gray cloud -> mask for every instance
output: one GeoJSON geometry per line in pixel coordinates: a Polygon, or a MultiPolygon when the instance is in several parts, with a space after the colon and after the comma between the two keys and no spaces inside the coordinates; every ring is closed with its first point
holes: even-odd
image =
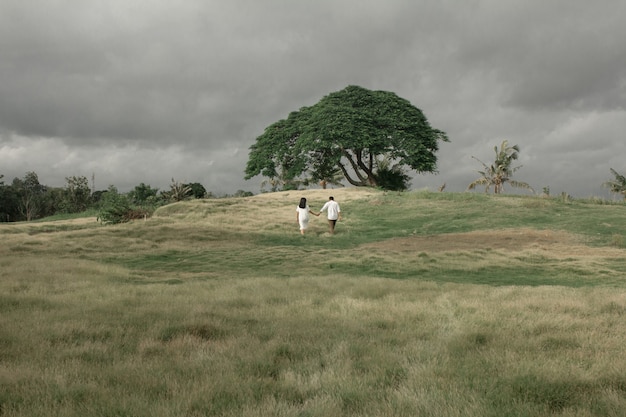
{"type": "Polygon", "coordinates": [[[281,0],[186,1],[175,6],[165,1],[30,1],[4,0],[0,5],[0,173],[9,179],[34,170],[47,185],[62,186],[66,176],[95,174],[99,188],[114,184],[124,190],[142,182],[165,189],[172,178],[202,183],[209,190],[219,193],[243,189],[258,192],[261,179],[242,180],[249,147],[267,125],[350,84],[396,92],[424,111],[432,125],[447,132],[452,142],[441,145],[439,175],[418,175],[413,181],[414,188],[435,188],[446,182],[450,191],[463,191],[481,167],[471,156],[488,161],[503,138],[521,147],[519,177],[540,191],[543,186],[581,196],[607,195],[600,185],[610,177],[609,167],[625,173],[623,132],[626,121],[626,29],[620,20],[626,8],[621,2],[476,0],[464,2],[422,0],[289,2],[281,0]]]}

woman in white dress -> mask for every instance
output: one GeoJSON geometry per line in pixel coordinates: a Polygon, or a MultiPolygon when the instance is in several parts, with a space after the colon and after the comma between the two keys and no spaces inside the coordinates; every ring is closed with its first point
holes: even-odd
{"type": "Polygon", "coordinates": [[[296,219],[299,224],[300,228],[300,233],[304,236],[305,231],[308,227],[309,217],[309,213],[319,217],[320,213],[315,213],[311,211],[307,203],[306,198],[301,198],[299,204],[296,209],[296,219]]]}

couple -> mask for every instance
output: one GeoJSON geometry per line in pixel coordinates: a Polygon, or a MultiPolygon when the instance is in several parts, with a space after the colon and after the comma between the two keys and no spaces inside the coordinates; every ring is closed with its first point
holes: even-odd
{"type": "Polygon", "coordinates": [[[335,202],[333,197],[331,196],[328,201],[324,204],[319,213],[315,213],[311,211],[307,203],[306,198],[301,198],[300,202],[296,210],[296,218],[300,226],[300,232],[303,236],[308,227],[309,217],[309,213],[310,213],[318,217],[322,212],[327,211],[328,220],[330,229],[330,234],[334,234],[335,225],[337,221],[341,219],[341,212],[339,204],[335,202]]]}

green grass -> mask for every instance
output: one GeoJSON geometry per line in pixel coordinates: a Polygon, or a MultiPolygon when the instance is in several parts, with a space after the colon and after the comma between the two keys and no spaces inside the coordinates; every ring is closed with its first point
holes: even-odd
{"type": "MultiPolygon", "coordinates": [[[[299,192],[249,198],[187,202],[161,207],[150,220],[104,227],[95,221],[59,221],[0,226],[0,416],[436,416],[621,416],[626,408],[626,264],[621,236],[626,236],[623,204],[515,196],[443,193],[373,193],[364,197],[334,190],[345,217],[331,237],[322,218],[314,218],[305,236],[299,236],[294,211],[299,192]],[[567,232],[576,239],[556,235],[555,241],[532,241],[515,230],[567,232]],[[470,239],[470,245],[459,245],[460,238],[470,239]],[[520,240],[519,248],[505,239],[520,240]]],[[[308,192],[313,208],[324,201],[325,194],[308,192]]]]}

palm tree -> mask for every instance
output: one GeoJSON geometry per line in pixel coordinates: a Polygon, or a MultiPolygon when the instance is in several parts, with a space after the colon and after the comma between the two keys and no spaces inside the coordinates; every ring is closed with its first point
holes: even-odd
{"type": "Polygon", "coordinates": [[[184,184],[178,181],[175,181],[173,177],[170,186],[170,191],[162,193],[170,200],[177,202],[185,200],[191,197],[192,187],[189,185],[184,184]]]}
{"type": "Polygon", "coordinates": [[[344,178],[341,171],[338,167],[337,169],[333,170],[329,175],[319,180],[319,185],[324,189],[326,189],[328,185],[341,187],[345,187],[341,182],[344,178]]]}
{"type": "Polygon", "coordinates": [[[610,189],[611,192],[623,195],[626,200],[626,177],[616,172],[614,169],[610,168],[610,170],[615,177],[615,180],[605,182],[602,185],[610,189]]]}
{"type": "Polygon", "coordinates": [[[271,193],[272,192],[294,190],[299,190],[301,185],[308,185],[308,180],[303,180],[289,176],[286,170],[281,167],[280,171],[277,175],[261,182],[261,188],[262,192],[265,192],[265,187],[269,185],[271,193]]]}
{"type": "Polygon", "coordinates": [[[375,161],[376,168],[375,175],[376,185],[386,190],[397,191],[406,191],[410,186],[410,177],[406,174],[402,165],[394,162],[393,158],[390,155],[386,154],[380,159],[376,156],[375,161]]]}
{"type": "Polygon", "coordinates": [[[323,190],[330,186],[345,187],[341,182],[344,178],[342,171],[338,168],[330,168],[323,172],[318,171],[314,171],[310,172],[310,176],[305,178],[302,183],[304,186],[317,185],[321,186],[323,190]]]}
{"type": "Polygon", "coordinates": [[[489,166],[475,157],[471,156],[483,165],[485,171],[477,171],[482,176],[468,185],[468,190],[472,190],[481,185],[485,185],[485,191],[487,194],[493,185],[494,194],[499,194],[503,192],[505,182],[513,187],[527,189],[534,192],[531,186],[524,182],[515,181],[511,179],[513,173],[517,171],[522,166],[512,167],[512,162],[518,158],[519,149],[519,145],[509,146],[506,139],[501,144],[500,149],[496,146],[494,149],[496,154],[496,158],[493,164],[489,166]]]}

